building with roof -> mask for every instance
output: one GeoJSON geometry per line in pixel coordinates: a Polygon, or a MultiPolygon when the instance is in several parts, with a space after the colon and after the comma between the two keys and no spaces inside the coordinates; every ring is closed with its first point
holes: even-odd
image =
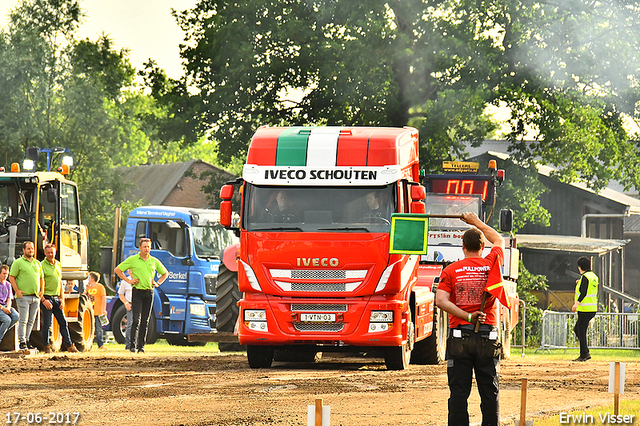
{"type": "MultiPolygon", "coordinates": [[[[597,193],[581,182],[566,184],[552,177],[553,167],[537,166],[540,181],[548,190],[540,196],[540,205],[550,212],[550,226],[528,224],[518,231],[518,243],[525,267],[532,273],[546,276],[550,291],[537,295],[544,307],[550,305],[558,309],[565,309],[567,303],[572,303],[575,282],[578,277],[576,262],[579,256],[591,257],[593,270],[600,278],[605,295],[600,300],[614,309],[623,309],[623,302],[636,304],[640,294],[640,200],[609,187],[597,193]]],[[[490,159],[497,160],[499,169],[510,158],[507,153],[508,141],[487,141],[478,148],[468,147],[470,159],[484,164],[490,159]]]]}
{"type": "Polygon", "coordinates": [[[234,174],[201,160],[192,160],[185,162],[165,164],[143,165],[132,167],[119,167],[123,179],[132,184],[133,188],[129,193],[128,201],[135,202],[141,200],[146,205],[159,205],[196,208],[215,208],[215,200],[203,191],[203,187],[208,183],[210,179],[199,179],[203,173],[214,175],[216,180],[223,182],[235,179],[234,174]]]}

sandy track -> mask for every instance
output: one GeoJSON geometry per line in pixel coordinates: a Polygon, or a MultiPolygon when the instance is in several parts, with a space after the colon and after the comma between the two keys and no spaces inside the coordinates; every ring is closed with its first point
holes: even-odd
{"type": "MultiPolygon", "coordinates": [[[[122,351],[113,350],[105,353],[38,355],[20,359],[0,358],[0,413],[6,422],[8,413],[43,413],[42,424],[50,424],[50,413],[80,413],[79,425],[133,424],[138,425],[306,425],[306,407],[318,398],[331,407],[331,424],[349,426],[392,425],[445,425],[448,392],[445,366],[411,366],[407,371],[387,371],[381,359],[340,358],[325,356],[319,364],[275,363],[272,369],[253,370],[248,367],[245,356],[237,354],[204,353],[167,356],[151,355],[132,356],[122,351]]],[[[613,398],[607,391],[609,364],[605,362],[573,363],[568,361],[551,361],[544,357],[514,358],[501,364],[501,413],[504,424],[513,424],[512,418],[519,418],[521,378],[528,378],[528,413],[538,416],[611,403],[613,398]]],[[[640,399],[640,374],[637,364],[627,364],[625,398],[640,399]]],[[[480,421],[479,402],[475,386],[470,401],[471,423],[480,421]]]]}

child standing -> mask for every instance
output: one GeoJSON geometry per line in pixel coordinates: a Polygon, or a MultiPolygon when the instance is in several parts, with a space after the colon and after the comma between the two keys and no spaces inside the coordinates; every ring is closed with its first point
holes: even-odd
{"type": "Polygon", "coordinates": [[[94,342],[98,344],[98,349],[105,349],[103,337],[103,326],[100,317],[102,314],[106,315],[106,291],[103,285],[99,283],[100,277],[98,273],[93,271],[89,273],[88,282],[86,286],[85,292],[91,300],[93,305],[95,325],[95,335],[94,342]]]}

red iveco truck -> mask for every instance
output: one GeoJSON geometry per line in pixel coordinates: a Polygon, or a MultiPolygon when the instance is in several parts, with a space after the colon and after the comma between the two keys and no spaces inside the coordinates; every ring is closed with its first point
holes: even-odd
{"type": "MultiPolygon", "coordinates": [[[[419,140],[415,128],[265,127],[258,129],[250,144],[242,178],[221,188],[221,224],[231,227],[231,201],[235,186],[241,186],[242,202],[239,228],[240,243],[237,253],[238,286],[242,296],[239,305],[237,331],[240,344],[246,345],[249,364],[252,368],[270,368],[275,354],[311,359],[319,352],[382,352],[388,369],[406,369],[409,363],[435,363],[443,361],[447,326],[446,316],[438,312],[434,300],[436,282],[443,265],[462,257],[459,236],[468,225],[453,217],[453,224],[441,223],[429,227],[440,250],[430,245],[426,255],[389,254],[392,213],[425,213],[425,198],[432,201],[436,214],[447,214],[447,208],[472,211],[483,217],[488,196],[469,192],[469,184],[438,193],[427,194],[419,178],[419,140]]],[[[494,191],[495,175],[484,177],[488,184],[486,191],[494,191]]]]}

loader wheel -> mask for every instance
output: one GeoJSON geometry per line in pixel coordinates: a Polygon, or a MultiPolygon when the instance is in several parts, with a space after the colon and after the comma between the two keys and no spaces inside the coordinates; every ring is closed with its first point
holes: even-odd
{"type": "Polygon", "coordinates": [[[412,350],[414,344],[413,340],[415,337],[415,331],[413,322],[409,321],[408,328],[407,338],[405,343],[399,346],[393,347],[387,347],[385,353],[385,363],[388,370],[404,370],[408,368],[410,362],[412,350]]]}
{"type": "Polygon", "coordinates": [[[247,345],[247,355],[248,361],[250,368],[270,368],[273,361],[274,350],[273,347],[267,346],[247,345]]]}
{"type": "MultiPolygon", "coordinates": [[[[221,262],[219,269],[216,285],[216,328],[218,332],[226,332],[233,333],[239,314],[239,308],[236,303],[241,299],[242,295],[238,288],[238,276],[237,272],[231,271],[221,262]]],[[[245,346],[237,343],[226,343],[218,342],[219,351],[242,351],[246,350],[245,346]]]]}
{"type": "Polygon", "coordinates": [[[78,305],[78,322],[73,322],[69,323],[69,330],[71,339],[78,351],[85,352],[91,350],[95,334],[95,326],[93,310],[91,302],[85,294],[79,296],[78,305]]]}
{"type": "Polygon", "coordinates": [[[448,328],[448,314],[434,306],[434,315],[432,333],[429,337],[420,341],[415,343],[415,348],[412,354],[411,363],[420,365],[431,364],[439,364],[444,362],[446,353],[446,344],[448,328]]]}
{"type": "Polygon", "coordinates": [[[62,335],[60,331],[60,327],[57,319],[53,315],[52,322],[52,326],[49,335],[49,340],[53,351],[56,352],[60,351],[62,347],[62,335]]]}

